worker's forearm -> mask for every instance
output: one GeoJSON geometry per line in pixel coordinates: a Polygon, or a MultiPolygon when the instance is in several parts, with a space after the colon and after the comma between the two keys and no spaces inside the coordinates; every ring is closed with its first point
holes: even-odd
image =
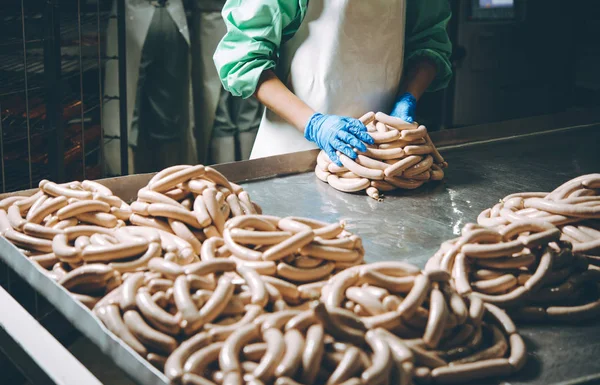
{"type": "Polygon", "coordinates": [[[408,92],[410,93],[418,100],[428,88],[435,78],[437,70],[435,64],[425,58],[417,59],[417,60],[411,64],[407,71],[403,80],[403,85],[401,88],[401,93],[408,92]]]}
{"type": "Polygon", "coordinates": [[[298,129],[299,131],[304,132],[305,127],[310,118],[315,112],[287,88],[285,84],[275,75],[273,71],[267,69],[262,75],[255,93],[256,98],[269,109],[298,129]]]}

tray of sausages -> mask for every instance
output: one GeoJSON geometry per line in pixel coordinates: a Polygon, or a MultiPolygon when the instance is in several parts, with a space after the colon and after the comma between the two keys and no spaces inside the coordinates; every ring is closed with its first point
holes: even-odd
{"type": "MultiPolygon", "coordinates": [[[[34,194],[11,196],[0,201],[1,256],[134,379],[145,384],[225,385],[366,384],[456,383],[506,376],[522,369],[528,352],[510,315],[522,320],[543,319],[552,322],[598,316],[598,270],[593,268],[595,248],[589,246],[594,234],[584,226],[597,219],[597,175],[582,177],[539,199],[559,199],[546,204],[551,214],[496,223],[495,227],[469,223],[459,238],[444,243],[423,270],[401,261],[367,263],[361,238],[347,230],[345,221],[327,223],[310,218],[268,215],[243,189],[209,166],[182,166],[168,168],[153,176],[130,203],[124,201],[100,183],[88,181],[59,184],[43,180],[34,194]],[[543,220],[568,215],[566,223],[543,220]],[[578,232],[556,227],[569,222],[578,232]],[[577,298],[576,303],[567,304],[569,298],[577,298]]],[[[508,196],[509,207],[515,215],[527,215],[521,203],[508,196]]]]}

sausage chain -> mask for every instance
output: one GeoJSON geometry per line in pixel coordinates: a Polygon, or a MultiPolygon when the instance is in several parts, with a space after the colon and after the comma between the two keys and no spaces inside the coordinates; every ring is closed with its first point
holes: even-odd
{"type": "Polygon", "coordinates": [[[191,244],[195,253],[200,254],[201,242],[214,236],[222,237],[225,221],[231,217],[261,213],[261,208],[256,203],[252,202],[247,192],[237,185],[228,181],[223,175],[213,168],[200,165],[192,166],[182,165],[168,168],[158,173],[149,181],[148,185],[139,191],[137,200],[131,204],[133,214],[130,218],[131,223],[135,225],[153,227],[176,235],[191,244]]]}
{"type": "Polygon", "coordinates": [[[271,306],[272,299],[263,281],[255,271],[246,267],[238,266],[231,260],[202,261],[182,266],[161,258],[153,258],[148,264],[148,270],[127,273],[123,274],[123,283],[120,287],[96,304],[94,311],[105,325],[109,329],[140,354],[146,357],[151,353],[163,358],[155,361],[160,369],[164,369],[170,377],[180,378],[182,367],[172,365],[183,349],[189,349],[190,344],[199,339],[216,342],[223,341],[239,328],[250,323],[271,306]]]}
{"type": "MultiPolygon", "coordinates": [[[[103,248],[112,246],[118,241],[109,234],[124,226],[131,213],[129,205],[113,194],[111,190],[96,182],[86,180],[82,182],[72,182],[60,185],[43,179],[39,184],[39,190],[29,197],[17,196],[6,198],[0,202],[0,234],[19,248],[21,252],[34,262],[53,279],[61,284],[86,306],[91,307],[103,296],[121,283],[119,272],[101,263],[106,254],[101,254],[103,248]],[[90,246],[89,255],[82,256],[83,246],[90,246]],[[75,241],[75,237],[80,239],[78,246],[68,245],[69,240],[75,241]]],[[[138,251],[140,246],[136,245],[138,251]]]]}
{"type": "Polygon", "coordinates": [[[404,189],[416,189],[428,181],[434,181],[443,179],[444,175],[443,169],[447,164],[430,139],[425,126],[406,122],[398,118],[392,117],[380,112],[376,113],[370,112],[359,119],[367,127],[369,135],[375,140],[375,145],[367,145],[366,153],[358,153],[358,158],[354,160],[338,152],[342,167],[332,162],[324,151],[319,152],[315,173],[318,179],[329,184],[336,189],[345,192],[355,192],[365,190],[368,195],[374,199],[378,200],[382,199],[381,192],[391,191],[399,188],[404,189]]]}
{"type": "MultiPolygon", "coordinates": [[[[330,224],[306,218],[294,217],[279,218],[274,216],[258,215],[247,215],[231,219],[226,223],[222,241],[234,260],[243,265],[253,267],[263,275],[276,277],[294,283],[303,284],[327,280],[333,272],[364,263],[364,250],[361,239],[346,230],[344,221],[330,224]]],[[[211,258],[211,253],[203,253],[203,258],[211,258]]]]}
{"type": "Polygon", "coordinates": [[[573,252],[586,256],[593,265],[600,265],[600,174],[590,174],[575,178],[563,184],[550,193],[536,192],[515,193],[507,196],[492,208],[486,209],[479,215],[477,220],[480,225],[491,227],[502,227],[518,221],[534,219],[538,221],[548,222],[558,227],[562,231],[561,239],[573,244],[573,252]]]}
{"type": "Polygon", "coordinates": [[[351,330],[360,338],[353,342],[339,338],[334,330],[330,314],[322,302],[310,309],[303,311],[287,311],[261,314],[252,322],[238,328],[224,341],[217,341],[205,337],[197,338],[174,352],[167,362],[167,373],[172,380],[179,379],[184,385],[207,384],[276,384],[280,385],[311,384],[377,384],[393,379],[400,385],[412,384],[413,356],[399,339],[394,347],[386,341],[385,331],[379,329],[365,331],[364,327],[351,330]],[[194,345],[193,349],[187,348],[194,345]]]}
{"type": "Polygon", "coordinates": [[[329,311],[332,328],[337,329],[334,336],[358,337],[357,330],[368,330],[378,333],[398,357],[414,357],[415,368],[413,375],[419,382],[444,383],[464,382],[492,376],[505,376],[520,369],[525,364],[526,350],[523,341],[517,333],[515,325],[504,311],[493,304],[485,303],[477,296],[462,297],[450,284],[450,274],[442,270],[421,271],[416,267],[400,262],[379,262],[351,268],[335,275],[323,289],[322,303],[329,311]]]}
{"type": "Polygon", "coordinates": [[[534,220],[521,220],[496,229],[487,228],[474,224],[469,224],[463,229],[461,237],[444,243],[438,252],[428,262],[425,270],[439,270],[452,272],[452,282],[459,294],[465,296],[475,296],[488,303],[493,303],[506,309],[516,317],[530,319],[579,320],[600,315],[600,270],[591,269],[587,258],[571,251],[571,243],[560,240],[561,231],[549,222],[534,220]]]}
{"type": "Polygon", "coordinates": [[[147,270],[151,259],[162,258],[167,262],[179,265],[192,263],[199,261],[199,257],[194,253],[190,244],[172,234],[148,227],[127,226],[111,229],[100,228],[96,226],[78,225],[64,229],[64,233],[56,235],[52,241],[52,253],[58,261],[48,273],[53,278],[71,291],[89,297],[77,297],[90,308],[103,296],[121,283],[120,275],[132,272],[147,270]],[[91,266],[104,267],[112,271],[115,277],[113,281],[106,282],[105,291],[91,290],[98,286],[97,279],[84,273],[91,266]],[[68,287],[63,282],[65,278],[73,275],[77,276],[81,275],[82,284],[76,287],[68,287]]]}

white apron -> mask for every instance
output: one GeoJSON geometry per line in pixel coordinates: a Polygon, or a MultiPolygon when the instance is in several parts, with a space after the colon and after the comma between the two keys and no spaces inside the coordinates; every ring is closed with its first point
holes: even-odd
{"type": "MultiPolygon", "coordinates": [[[[295,36],[281,47],[280,59],[277,65],[277,74],[295,94],[315,111],[358,118],[368,111],[388,111],[392,108],[399,86],[402,73],[404,49],[405,15],[405,0],[310,0],[305,18],[295,36]]],[[[272,112],[267,110],[263,117],[250,158],[258,158],[318,148],[315,144],[306,140],[302,133],[272,112]]]]}
{"type": "MultiPolygon", "coordinates": [[[[134,112],[142,50],[155,9],[149,0],[126,0],[126,44],[127,56],[126,60],[127,72],[127,120],[129,135],[131,135],[131,125],[134,112]]],[[[103,101],[103,120],[104,134],[110,138],[120,137],[119,113],[119,103],[118,99],[103,101]]],[[[106,139],[104,145],[105,167],[108,175],[117,175],[121,173],[120,164],[120,139],[112,140],[106,139]]],[[[189,44],[190,40],[183,0],[169,0],[167,8],[183,37],[189,44]]],[[[104,95],[119,96],[118,65],[118,60],[107,60],[105,68],[106,72],[104,90],[104,95]]],[[[107,30],[106,46],[107,56],[112,57],[118,56],[117,27],[117,18],[111,18],[108,23],[107,30]]],[[[188,148],[186,154],[190,161],[194,163],[196,158],[195,143],[193,139],[193,109],[190,84],[190,99],[189,103],[190,113],[190,125],[188,129],[188,148]]],[[[116,15],[116,0],[113,0],[111,15],[116,15]]],[[[128,172],[133,173],[133,165],[130,159],[128,172]]],[[[190,76],[190,74],[182,74],[182,76],[190,76]]]]}

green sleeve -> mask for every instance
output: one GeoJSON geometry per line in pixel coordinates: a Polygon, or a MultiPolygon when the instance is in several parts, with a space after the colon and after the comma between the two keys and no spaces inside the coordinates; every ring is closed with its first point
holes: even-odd
{"type": "Polygon", "coordinates": [[[405,44],[405,53],[404,62],[407,69],[411,61],[419,57],[428,57],[437,67],[436,77],[428,89],[428,93],[447,87],[452,75],[452,69],[450,61],[450,57],[452,50],[452,45],[446,30],[446,27],[451,16],[450,6],[447,0],[407,0],[406,11],[405,44]]]}
{"type": "Polygon", "coordinates": [[[236,96],[247,98],[254,94],[262,71],[275,67],[281,44],[290,39],[297,31],[305,15],[308,0],[228,0],[222,11],[222,15],[227,28],[227,32],[217,47],[213,58],[220,78],[224,88],[236,96]]]}

